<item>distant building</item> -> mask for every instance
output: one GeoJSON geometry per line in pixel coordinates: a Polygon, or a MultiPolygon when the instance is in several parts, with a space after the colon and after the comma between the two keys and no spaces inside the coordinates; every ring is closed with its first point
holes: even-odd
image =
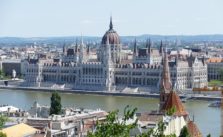
{"type": "Polygon", "coordinates": [[[119,36],[113,27],[112,18],[110,21],[109,30],[104,34],[96,56],[98,58],[91,59],[92,54],[89,47],[84,44],[82,38],[80,44],[77,42],[69,47],[64,46],[63,51],[63,55],[64,56],[52,59],[44,59],[40,58],[34,59],[29,58],[23,61],[24,74],[25,82],[24,86],[51,86],[54,84],[66,84],[66,88],[89,90],[103,90],[108,91],[121,90],[127,87],[139,87],[139,90],[148,91],[148,89],[155,89],[152,91],[159,91],[160,77],[163,66],[162,62],[164,54],[167,54],[170,67],[171,82],[176,84],[176,89],[181,90],[197,87],[198,88],[207,86],[207,67],[206,63],[195,56],[186,56],[182,57],[177,55],[174,60],[170,60],[169,56],[164,49],[162,41],[159,49],[154,49],[149,39],[147,40],[145,48],[137,48],[137,42],[135,39],[133,53],[122,49],[122,44],[119,36]]]}
{"type": "Polygon", "coordinates": [[[12,126],[11,126],[7,128],[2,129],[1,132],[5,133],[7,136],[8,137],[31,137],[37,133],[40,132],[39,130],[28,125],[23,123],[19,124],[16,125],[12,126]]]}
{"type": "Polygon", "coordinates": [[[166,128],[165,127],[164,134],[167,135],[176,134],[176,136],[179,136],[181,130],[185,125],[188,129],[189,133],[191,137],[202,137],[201,133],[194,122],[190,120],[189,114],[182,103],[180,98],[176,92],[171,82],[169,65],[167,57],[167,55],[164,55],[163,69],[162,73],[162,77],[160,83],[160,96],[159,109],[155,111],[139,113],[137,114],[139,122],[139,127],[147,131],[152,128],[157,128],[159,122],[162,121],[164,124],[166,128]],[[169,116],[167,114],[172,110],[170,109],[174,109],[173,113],[169,116]]]}
{"type": "Polygon", "coordinates": [[[16,74],[17,76],[21,76],[21,60],[2,60],[4,61],[0,61],[1,65],[0,64],[1,68],[6,76],[12,76],[12,71],[15,70],[16,72],[16,74]]]}
{"type": "Polygon", "coordinates": [[[221,78],[220,70],[223,69],[223,59],[218,57],[211,57],[213,58],[209,58],[207,61],[208,67],[208,81],[213,80],[220,80],[221,78]]]}
{"type": "Polygon", "coordinates": [[[146,43],[146,47],[144,48],[137,48],[137,44],[136,39],[134,43],[133,58],[133,63],[142,64],[140,63],[145,64],[160,64],[162,60],[163,48],[162,41],[161,43],[160,50],[154,49],[152,48],[152,44],[150,39],[147,39],[146,43]]]}
{"type": "Polygon", "coordinates": [[[63,113],[60,115],[49,115],[49,110],[50,108],[46,106],[42,106],[35,102],[29,111],[29,116],[26,121],[26,125],[27,124],[42,131],[46,136],[47,137],[59,137],[80,136],[86,136],[88,131],[91,131],[95,129],[96,123],[97,120],[101,122],[105,119],[108,113],[104,111],[99,109],[95,110],[82,109],[76,108],[63,108],[63,113]]]}

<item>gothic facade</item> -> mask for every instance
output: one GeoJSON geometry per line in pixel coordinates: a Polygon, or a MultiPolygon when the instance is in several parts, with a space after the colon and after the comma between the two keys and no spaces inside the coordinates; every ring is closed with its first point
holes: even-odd
{"type": "Polygon", "coordinates": [[[63,56],[52,59],[43,59],[39,58],[35,59],[27,59],[23,61],[24,74],[25,78],[25,86],[44,86],[44,84],[49,83],[64,84],[69,85],[69,88],[78,89],[102,90],[111,91],[121,88],[128,87],[137,87],[154,88],[159,89],[161,77],[164,65],[163,64],[165,59],[170,67],[170,78],[175,88],[181,90],[196,87],[203,87],[207,85],[207,65],[202,60],[198,60],[197,58],[192,56],[183,58],[176,56],[174,60],[170,59],[161,42],[160,49],[151,48],[151,43],[150,39],[147,40],[145,48],[137,48],[137,42],[135,40],[132,58],[130,62],[122,59],[122,46],[120,38],[116,31],[113,29],[112,18],[110,21],[109,29],[102,38],[102,40],[97,52],[97,59],[92,60],[90,55],[91,53],[90,48],[84,44],[82,39],[79,45],[77,42],[74,46],[63,48],[63,56]]]}

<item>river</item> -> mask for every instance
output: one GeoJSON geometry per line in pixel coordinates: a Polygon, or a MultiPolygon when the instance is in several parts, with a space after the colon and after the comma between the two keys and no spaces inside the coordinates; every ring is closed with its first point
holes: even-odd
{"type": "MultiPolygon", "coordinates": [[[[144,112],[157,109],[158,107],[158,99],[151,98],[129,97],[105,96],[88,95],[76,94],[61,93],[62,103],[63,106],[71,106],[82,107],[91,109],[95,109],[99,108],[103,109],[107,111],[115,110],[116,109],[123,110],[126,105],[130,105],[138,108],[138,112],[144,112]]],[[[193,114],[194,116],[194,120],[197,124],[203,135],[204,136],[210,133],[214,137],[218,137],[220,134],[221,128],[220,130],[221,125],[220,120],[221,122],[220,112],[221,112],[219,108],[211,108],[207,105],[211,102],[205,101],[200,101],[192,100],[185,102],[185,107],[190,114],[192,119],[193,114]]],[[[36,101],[43,105],[50,105],[50,101],[51,93],[43,92],[32,91],[28,92],[29,91],[16,90],[0,89],[0,104],[7,104],[11,105],[27,110],[31,107],[34,101],[36,101]]]]}

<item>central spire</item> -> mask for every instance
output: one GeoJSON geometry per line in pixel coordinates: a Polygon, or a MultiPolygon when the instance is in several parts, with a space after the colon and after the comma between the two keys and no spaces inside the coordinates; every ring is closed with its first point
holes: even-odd
{"type": "Polygon", "coordinates": [[[161,83],[161,90],[162,90],[166,93],[170,92],[172,89],[172,85],[170,75],[169,65],[168,61],[167,50],[165,46],[165,49],[163,61],[163,66],[162,79],[160,85],[161,83]]]}
{"type": "Polygon", "coordinates": [[[163,67],[161,79],[160,84],[160,110],[163,110],[165,106],[164,106],[168,98],[168,95],[173,92],[171,92],[172,90],[172,86],[170,74],[169,65],[167,51],[166,46],[165,49],[164,56],[162,60],[164,61],[162,61],[163,63],[163,67]]]}
{"type": "Polygon", "coordinates": [[[112,16],[110,16],[110,22],[109,29],[112,30],[113,29],[112,16]]]}

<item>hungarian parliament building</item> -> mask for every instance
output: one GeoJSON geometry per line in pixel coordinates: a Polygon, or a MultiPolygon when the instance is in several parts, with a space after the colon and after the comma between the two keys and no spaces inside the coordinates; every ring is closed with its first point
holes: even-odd
{"type": "Polygon", "coordinates": [[[167,51],[165,45],[161,40],[159,48],[152,48],[150,39],[146,40],[145,47],[141,48],[138,48],[136,39],[135,41],[133,50],[130,59],[128,58],[128,54],[123,50],[121,41],[119,36],[113,27],[112,19],[110,19],[109,30],[105,33],[97,50],[95,51],[91,51],[90,47],[85,45],[82,38],[81,42],[73,45],[63,47],[63,52],[60,57],[50,58],[44,58],[40,56],[34,59],[29,57],[22,62],[22,67],[25,69],[24,76],[26,86],[43,86],[56,84],[61,85],[65,84],[65,87],[82,90],[93,90],[110,91],[121,90],[127,88],[137,88],[149,91],[150,88],[155,91],[159,91],[160,84],[163,67],[164,56],[168,60],[170,69],[170,74],[172,82],[176,90],[182,90],[207,86],[207,65],[203,59],[199,59],[191,54],[187,56],[181,56],[179,53],[172,57],[167,51]],[[93,52],[95,53],[93,57],[93,52]]]}

